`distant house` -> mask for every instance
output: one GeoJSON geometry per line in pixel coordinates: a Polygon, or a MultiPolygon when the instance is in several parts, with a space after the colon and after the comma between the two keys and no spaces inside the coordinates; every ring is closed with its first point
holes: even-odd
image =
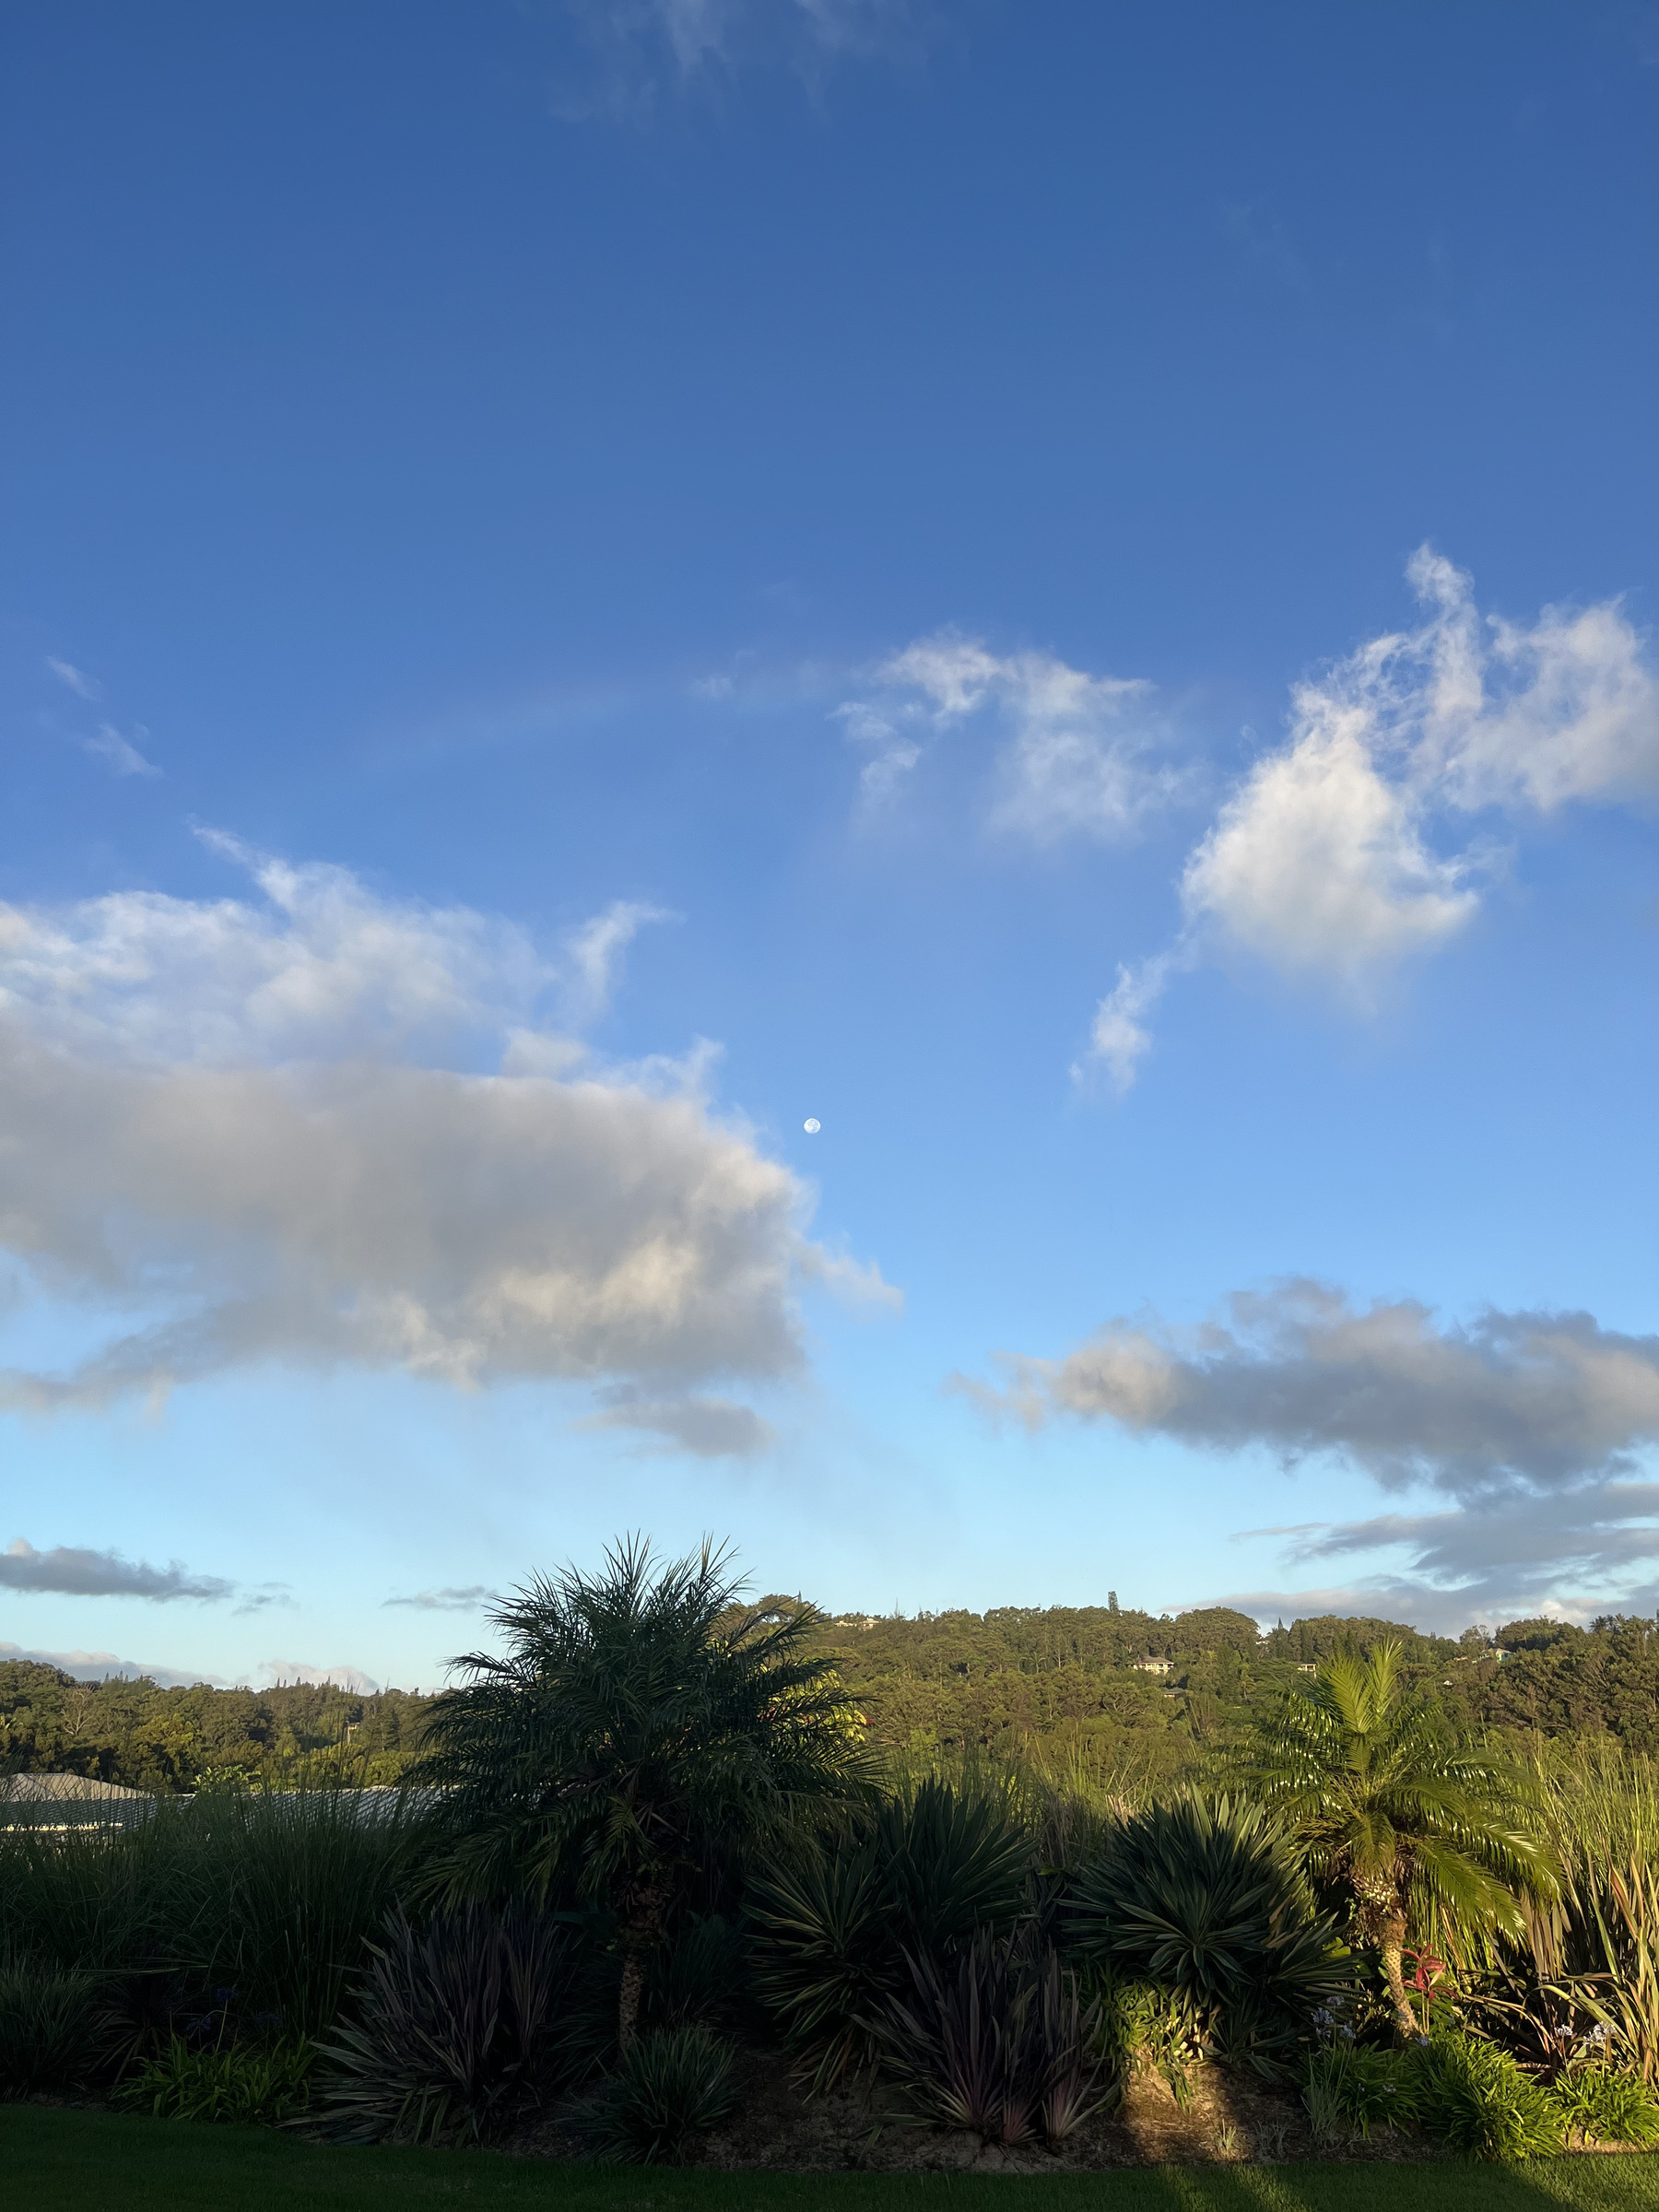
{"type": "Polygon", "coordinates": [[[1159,1676],[1166,1676],[1172,1671],[1172,1660],[1149,1654],[1132,1663],[1134,1670],[1159,1676]]]}
{"type": "Polygon", "coordinates": [[[53,1772],[0,1775],[0,1826],[64,1830],[70,1828],[128,1825],[148,1817],[157,1800],[147,1793],[79,1775],[53,1772]]]}

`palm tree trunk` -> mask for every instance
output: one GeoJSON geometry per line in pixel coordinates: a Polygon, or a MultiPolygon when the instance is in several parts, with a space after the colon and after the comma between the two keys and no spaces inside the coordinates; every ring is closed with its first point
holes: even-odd
{"type": "Polygon", "coordinates": [[[647,1953],[661,1940],[665,1912],[672,1891],[672,1883],[665,1878],[641,1883],[634,1891],[622,1926],[623,1965],[618,1996],[618,2036],[619,2053],[625,2056],[635,2040],[645,1979],[647,1953]]]}
{"type": "Polygon", "coordinates": [[[644,1981],[644,1959],[641,1946],[630,1941],[627,1943],[624,1951],[618,2003],[618,2037],[619,2053],[625,2056],[635,2040],[644,1981]]]}
{"type": "Polygon", "coordinates": [[[1394,2015],[1396,2030],[1403,2041],[1418,2041],[1422,2033],[1407,1997],[1403,1976],[1402,1953],[1407,1931],[1405,1914],[1395,1910],[1384,1918],[1381,1930],[1381,1955],[1394,2015]]]}

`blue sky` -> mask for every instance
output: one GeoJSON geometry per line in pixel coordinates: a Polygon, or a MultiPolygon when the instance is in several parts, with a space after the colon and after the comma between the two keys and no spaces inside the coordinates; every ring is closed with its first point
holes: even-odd
{"type": "Polygon", "coordinates": [[[1659,9],[1627,5],[1159,6],[760,0],[131,7],[15,0],[4,10],[0,950],[0,1645],[229,1679],[329,1668],[424,1685],[482,1633],[482,1596],[634,1527],[671,1548],[730,1534],[759,1588],[803,1589],[833,1609],[1101,1602],[1380,1611],[1433,1625],[1659,1606],[1659,1314],[1653,1293],[1659,687],[1653,658],[1659,9]]]}

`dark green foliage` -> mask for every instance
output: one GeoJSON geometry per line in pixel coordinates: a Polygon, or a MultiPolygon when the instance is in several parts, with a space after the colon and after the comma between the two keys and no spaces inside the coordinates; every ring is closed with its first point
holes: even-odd
{"type": "Polygon", "coordinates": [[[1650,2148],[1659,2147],[1659,2099],[1638,2074],[1604,2065],[1589,2065],[1570,2072],[1555,2084],[1555,2093],[1571,2127],[1589,2140],[1650,2148]]]}
{"type": "Polygon", "coordinates": [[[814,2087],[823,2089],[851,2065],[875,2056],[875,2020],[908,1983],[907,1954],[941,1962],[982,1927],[1002,1927],[1022,1911],[1027,1900],[1030,1844],[1003,1799],[987,1792],[971,1794],[930,1779],[908,1794],[847,1818],[818,1836],[799,1832],[759,1871],[750,1889],[749,1909],[757,1937],[756,1987],[793,2044],[815,2061],[814,2087]]]}
{"type": "Polygon", "coordinates": [[[748,1994],[750,1964],[749,1947],[742,1928],[719,1914],[693,1916],[682,1925],[673,1941],[656,1953],[645,1992],[644,2015],[650,2025],[662,2027],[701,2026],[728,2033],[747,2023],[753,2008],[748,1994]]]}
{"type": "Polygon", "coordinates": [[[1569,2117],[1552,2092],[1524,2073],[1509,2054],[1492,2044],[1464,2035],[1449,2035],[1413,2047],[1411,2096],[1418,2119],[1424,2129],[1462,2157],[1514,2161],[1554,2155],[1565,2147],[1569,2117]]]}
{"type": "Polygon", "coordinates": [[[1068,1938],[1083,1961],[1112,1976],[1151,1983],[1186,1999],[1225,2050],[1270,2066],[1307,2028],[1311,2014],[1342,1977],[1344,1954],[1331,1924],[1318,1915],[1293,1847],[1260,1808],[1223,1797],[1210,1802],[1189,1796],[1132,1815],[1110,1836],[1101,1855],[1079,1877],[1067,1923],[1068,1938]]]}
{"type": "Polygon", "coordinates": [[[826,1661],[805,1654],[810,1608],[782,1618],[734,1609],[735,1585],[714,1550],[655,1569],[647,1545],[631,1542],[607,1553],[605,1571],[539,1577],[492,1616],[508,1646],[505,1658],[478,1653],[458,1662],[472,1682],[438,1699],[429,1718],[431,1748],[419,1775],[443,1791],[448,1848],[443,1868],[451,1896],[488,1895],[527,1883],[546,1891],[561,1883],[618,1911],[626,1931],[656,1937],[677,1877],[708,1851],[781,1818],[800,1800],[856,1791],[866,1783],[856,1724],[826,1661]]]}
{"type": "Polygon", "coordinates": [[[297,2034],[316,2034],[335,2018],[348,1977],[362,1962],[364,1942],[383,1918],[418,1848],[418,1822],[396,1793],[320,1792],[211,1796],[188,1804],[161,1804],[144,1823],[62,1838],[26,1828],[0,1830],[0,1956],[7,1950],[124,1974],[160,1972],[179,2004],[205,2009],[216,1990],[235,1991],[236,2010],[297,2034]]]}
{"type": "Polygon", "coordinates": [[[1417,2077],[1411,2053],[1337,2039],[1322,2046],[1310,2056],[1303,2076],[1303,2097],[1316,2137],[1325,2141],[1354,2134],[1367,2141],[1377,2132],[1414,2126],[1418,2116],[1417,2077]]]}
{"type": "Polygon", "coordinates": [[[603,2158],[628,2162],[668,2162],[679,2158],[691,2139],[720,2124],[735,2110],[737,2100],[731,2044],[700,2026],[653,2030],[638,2036],[608,2081],[587,2133],[593,2148],[603,2158]]]}
{"type": "Polygon", "coordinates": [[[888,2004],[877,2027],[883,2060],[910,2100],[912,2116],[977,2132],[986,2140],[1016,2146],[1041,2136],[1052,2148],[1063,2142],[1100,2102],[1099,2062],[1091,2051],[1095,2012],[1081,2008],[1075,1979],[1029,1924],[1007,1938],[983,1931],[944,1967],[926,1956],[910,1959],[912,1988],[888,2004]]]}
{"type": "Polygon", "coordinates": [[[300,2114],[309,2103],[314,2050],[308,2041],[282,2041],[267,2049],[233,2043],[196,2048],[174,2035],[164,2051],[123,2082],[112,2101],[120,2107],[164,2119],[244,2124],[279,2124],[300,2114]]]}
{"type": "Polygon", "coordinates": [[[318,2080],[317,2094],[329,2132],[347,2140],[477,2141],[497,2131],[561,2071],[560,2015],[572,1971],[569,1934],[547,1915],[522,1903],[499,1913],[477,1904],[438,1916],[422,1931],[396,1912],[364,1976],[356,2020],[338,2025],[319,2051],[328,2069],[318,2080]]]}
{"type": "Polygon", "coordinates": [[[100,1976],[79,1969],[63,1970],[24,1959],[0,1968],[0,2098],[24,2097],[44,2091],[61,2091],[84,2086],[99,2070],[108,2047],[107,2004],[100,1976]]]}
{"type": "Polygon", "coordinates": [[[396,1783],[417,1747],[429,1699],[394,1689],[363,1696],[328,1685],[288,1685],[262,1691],[194,1687],[164,1688],[147,1679],[86,1683],[46,1665],[0,1661],[0,1771],[55,1771],[88,1776],[162,1795],[210,1786],[217,1776],[238,1776],[253,1784],[396,1783]]]}

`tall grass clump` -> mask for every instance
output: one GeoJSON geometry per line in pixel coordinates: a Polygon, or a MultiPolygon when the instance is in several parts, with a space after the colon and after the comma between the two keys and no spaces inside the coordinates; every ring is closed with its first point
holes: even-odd
{"type": "Polygon", "coordinates": [[[37,1961],[19,1959],[0,1967],[0,2098],[16,2098],[82,2088],[100,2069],[108,2045],[107,1996],[99,1977],[80,1970],[63,1971],[37,1961]]]}
{"type": "Polygon", "coordinates": [[[334,2018],[368,1940],[398,1894],[418,1849],[420,1824],[409,1801],[396,1794],[333,1791],[213,1795],[178,1804],[163,1801],[139,1824],[54,1833],[27,1825],[0,1830],[0,1954],[121,1978],[138,1979],[163,1984],[179,2005],[233,2002],[240,2014],[291,2034],[316,2035],[334,2018]]]}
{"type": "Polygon", "coordinates": [[[1616,2058],[1659,2091],[1659,1771],[1653,1760],[1613,1743],[1589,1742],[1538,1756],[1536,1770],[1548,1832],[1563,1874],[1560,1896],[1532,1911],[1528,1929],[1540,2011],[1565,2006],[1594,2020],[1616,2058]]]}

